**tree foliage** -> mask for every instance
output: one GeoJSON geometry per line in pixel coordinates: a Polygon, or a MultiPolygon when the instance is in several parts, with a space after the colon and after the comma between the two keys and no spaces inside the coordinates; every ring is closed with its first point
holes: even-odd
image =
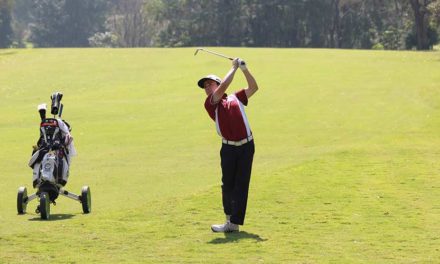
{"type": "Polygon", "coordinates": [[[311,47],[334,48],[369,48],[399,49],[409,48],[428,49],[436,42],[440,23],[440,0],[253,0],[24,0],[16,0],[20,2],[27,1],[32,4],[32,18],[29,24],[30,40],[40,47],[87,46],[134,47],[153,46],[169,47],[190,46],[242,46],[265,47],[311,47]]]}
{"type": "Polygon", "coordinates": [[[97,32],[101,31],[105,15],[106,5],[104,0],[32,0],[33,7],[32,11],[33,21],[31,25],[31,40],[37,47],[83,47],[89,45],[88,38],[97,32]]]}
{"type": "Polygon", "coordinates": [[[12,42],[13,35],[12,24],[12,9],[13,1],[11,0],[0,0],[0,48],[6,48],[10,46],[12,42]]]}

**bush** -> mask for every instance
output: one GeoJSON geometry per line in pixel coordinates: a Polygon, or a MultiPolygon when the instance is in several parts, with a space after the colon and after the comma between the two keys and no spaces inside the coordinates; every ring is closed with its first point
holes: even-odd
{"type": "Polygon", "coordinates": [[[97,32],[99,33],[95,33],[92,37],[88,38],[89,44],[92,47],[117,47],[117,36],[110,32],[106,32],[102,33],[103,32],[97,32]]]}
{"type": "Polygon", "coordinates": [[[373,45],[372,48],[374,50],[384,50],[384,45],[380,43],[377,43],[373,45]]]}
{"type": "Polygon", "coordinates": [[[390,50],[395,50],[399,49],[400,45],[400,34],[397,29],[396,29],[392,27],[382,33],[382,42],[385,49],[390,50]]]}

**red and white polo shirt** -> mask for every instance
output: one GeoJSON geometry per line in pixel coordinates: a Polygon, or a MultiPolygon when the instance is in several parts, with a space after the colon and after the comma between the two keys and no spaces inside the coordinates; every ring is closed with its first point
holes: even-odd
{"type": "Polygon", "coordinates": [[[247,117],[245,113],[244,106],[247,106],[248,100],[244,89],[228,96],[225,93],[218,103],[214,104],[212,102],[212,94],[207,97],[204,105],[210,117],[215,121],[218,134],[223,138],[229,141],[240,141],[252,135],[247,117]]]}

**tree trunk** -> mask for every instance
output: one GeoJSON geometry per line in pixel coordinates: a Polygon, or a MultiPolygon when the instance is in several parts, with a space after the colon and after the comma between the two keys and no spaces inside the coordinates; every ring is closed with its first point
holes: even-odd
{"type": "Polygon", "coordinates": [[[428,19],[427,6],[430,2],[427,0],[410,0],[412,8],[414,12],[416,30],[417,44],[417,49],[420,50],[427,50],[431,47],[429,47],[428,32],[428,19]]]}
{"type": "Polygon", "coordinates": [[[330,31],[330,47],[333,48],[339,48],[340,27],[340,21],[339,4],[339,0],[334,0],[332,1],[333,13],[333,22],[330,31]]]}

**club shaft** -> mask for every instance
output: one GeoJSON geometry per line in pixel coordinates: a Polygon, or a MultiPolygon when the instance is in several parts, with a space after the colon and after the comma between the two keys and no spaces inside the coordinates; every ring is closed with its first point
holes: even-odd
{"type": "Polygon", "coordinates": [[[212,51],[205,49],[198,49],[209,53],[210,53],[214,55],[216,55],[230,60],[234,60],[233,59],[232,57],[229,57],[225,55],[212,51]]]}

